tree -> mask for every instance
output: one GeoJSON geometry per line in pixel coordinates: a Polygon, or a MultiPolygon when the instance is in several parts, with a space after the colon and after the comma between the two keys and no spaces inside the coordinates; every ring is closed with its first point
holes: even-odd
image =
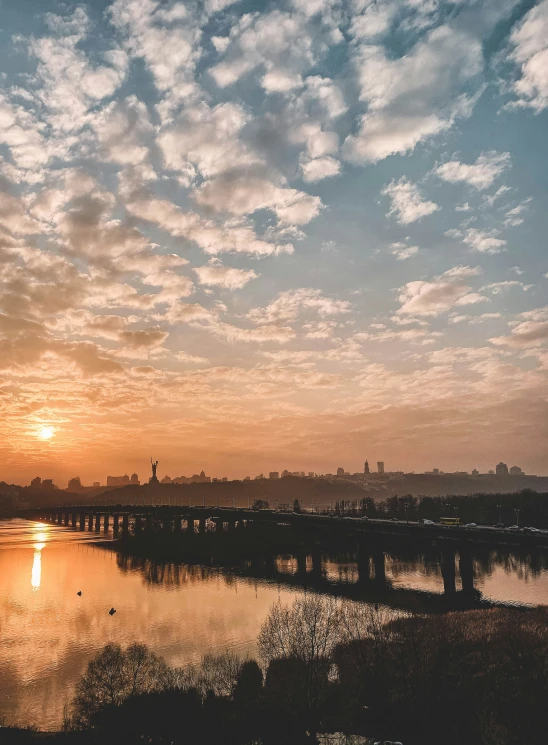
{"type": "Polygon", "coordinates": [[[296,599],[291,607],[284,606],[279,602],[273,605],[261,628],[258,640],[259,654],[263,662],[267,665],[273,658],[292,657],[307,662],[330,657],[334,647],[340,639],[340,611],[337,602],[332,598],[322,598],[315,596],[307,596],[296,599]]]}
{"type": "Polygon", "coordinates": [[[263,688],[263,674],[258,664],[255,660],[246,660],[241,666],[233,691],[233,697],[236,702],[240,703],[244,706],[254,706],[260,698],[263,688]]]}
{"type": "Polygon", "coordinates": [[[94,726],[104,708],[120,706],[124,701],[133,696],[165,689],[170,681],[169,669],[163,659],[152,652],[144,645],[134,644],[123,650],[118,644],[107,644],[88,665],[86,672],[79,682],[73,704],[73,720],[77,726],[94,726]]]}
{"type": "Polygon", "coordinates": [[[296,499],[294,500],[293,509],[294,513],[301,513],[301,509],[300,504],[298,499],[296,499]]]}
{"type": "Polygon", "coordinates": [[[256,499],[253,504],[252,509],[254,510],[269,509],[269,504],[267,500],[257,499],[256,499]]]}

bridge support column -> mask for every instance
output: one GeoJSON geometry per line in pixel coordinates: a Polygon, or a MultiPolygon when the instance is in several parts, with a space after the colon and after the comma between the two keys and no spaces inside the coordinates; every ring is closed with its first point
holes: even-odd
{"type": "Polygon", "coordinates": [[[201,534],[205,534],[206,530],[206,518],[201,517],[199,520],[199,533],[201,534]]]}
{"type": "Polygon", "coordinates": [[[74,510],[71,515],[71,520],[72,528],[74,528],[74,530],[77,526],[77,514],[74,510]]]}
{"type": "Polygon", "coordinates": [[[95,518],[95,530],[96,532],[100,532],[100,525],[101,517],[100,513],[96,513],[95,518]]]}
{"type": "Polygon", "coordinates": [[[187,526],[186,531],[190,534],[194,533],[194,519],[190,518],[187,518],[187,526]]]}
{"type": "Polygon", "coordinates": [[[173,524],[173,529],[175,533],[179,534],[181,531],[182,518],[180,515],[176,515],[174,519],[173,524]]]}
{"type": "Polygon", "coordinates": [[[119,515],[114,513],[113,518],[113,532],[114,536],[117,536],[119,531],[119,515]]]}
{"type": "Polygon", "coordinates": [[[88,516],[88,530],[91,531],[93,530],[93,513],[90,512],[88,516]]]}
{"type": "Polygon", "coordinates": [[[358,582],[365,584],[370,582],[372,578],[371,573],[371,564],[369,552],[363,542],[359,541],[357,545],[357,555],[358,577],[358,582]]]}
{"type": "Polygon", "coordinates": [[[459,569],[462,585],[462,589],[464,592],[469,594],[475,592],[474,583],[474,569],[472,557],[469,547],[461,547],[459,551],[459,569]]]}
{"type": "Polygon", "coordinates": [[[171,533],[172,529],[172,521],[171,517],[164,517],[163,520],[163,528],[166,533],[171,533]]]}
{"type": "Polygon", "coordinates": [[[234,520],[231,520],[227,521],[227,531],[229,531],[229,532],[234,530],[236,524],[234,520]]]}
{"type": "Polygon", "coordinates": [[[385,556],[384,551],[379,547],[375,547],[373,554],[373,559],[375,575],[375,583],[381,585],[385,583],[386,581],[385,556]]]}
{"type": "Polygon", "coordinates": [[[152,516],[148,513],[145,518],[145,532],[147,533],[151,533],[152,531],[152,516]]]}
{"type": "Polygon", "coordinates": [[[446,549],[442,552],[441,567],[444,586],[444,593],[447,595],[456,593],[456,581],[455,558],[455,552],[451,549],[446,549]]]}
{"type": "Polygon", "coordinates": [[[58,512],[57,515],[57,522],[60,526],[62,523],[62,517],[63,517],[61,512],[58,512]]]}
{"type": "Polygon", "coordinates": [[[136,515],[134,519],[134,534],[136,535],[140,535],[141,533],[142,526],[141,521],[141,517],[140,515],[136,515]]]}
{"type": "Polygon", "coordinates": [[[296,555],[297,561],[297,575],[300,576],[305,577],[307,573],[307,553],[301,552],[296,555]]]}
{"type": "Polygon", "coordinates": [[[110,517],[109,513],[105,513],[104,518],[104,533],[108,533],[109,529],[109,521],[110,517]]]}
{"type": "Polygon", "coordinates": [[[129,516],[126,512],[123,516],[122,521],[122,529],[123,537],[127,537],[129,534],[129,516]]]}
{"type": "Polygon", "coordinates": [[[312,572],[315,577],[321,577],[322,573],[322,553],[320,549],[315,549],[312,554],[312,572]]]}
{"type": "Polygon", "coordinates": [[[81,531],[85,531],[85,526],[86,518],[85,513],[80,513],[79,516],[79,530],[81,531]]]}
{"type": "Polygon", "coordinates": [[[65,526],[68,526],[69,524],[69,513],[67,512],[65,512],[63,518],[63,522],[65,526]]]}

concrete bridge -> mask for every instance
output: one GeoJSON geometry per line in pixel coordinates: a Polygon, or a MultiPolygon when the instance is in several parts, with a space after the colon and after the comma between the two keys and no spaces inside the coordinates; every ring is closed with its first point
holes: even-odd
{"type": "MultiPolygon", "coordinates": [[[[202,537],[209,536],[204,543],[208,556],[214,557],[217,546],[246,544],[248,538],[254,537],[255,555],[242,571],[231,566],[229,571],[246,576],[355,600],[380,603],[404,610],[431,612],[461,608],[478,608],[490,605],[475,588],[475,570],[471,538],[479,535],[458,527],[434,526],[314,515],[213,507],[91,506],[78,505],[46,508],[29,512],[28,517],[79,530],[131,539],[121,548],[122,552],[138,547],[141,555],[149,556],[148,548],[166,545],[194,550],[201,542],[202,537]],[[390,545],[421,545],[435,552],[435,560],[441,568],[444,591],[442,595],[393,586],[386,574],[386,558],[390,545]],[[323,551],[328,541],[337,541],[357,556],[357,582],[335,582],[325,577],[323,551]],[[296,572],[290,573],[277,570],[272,549],[284,535],[290,537],[284,549],[296,557],[296,572]],[[257,545],[264,547],[263,556],[256,552],[257,545]],[[220,541],[215,540],[221,535],[226,537],[220,541]]],[[[222,547],[218,553],[227,558],[222,547]]]]}

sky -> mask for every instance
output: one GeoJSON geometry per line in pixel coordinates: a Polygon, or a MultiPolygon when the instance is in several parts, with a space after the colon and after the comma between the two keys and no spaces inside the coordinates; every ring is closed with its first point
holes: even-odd
{"type": "Polygon", "coordinates": [[[151,456],[159,462],[158,477],[199,473],[237,478],[283,468],[325,473],[383,460],[387,470],[488,470],[501,460],[530,472],[548,474],[548,254],[547,250],[548,0],[318,0],[163,2],[132,0],[69,2],[0,1],[0,479],[21,484],[38,475],[63,485],[76,474],[86,483],[134,471],[147,479],[151,456]]]}

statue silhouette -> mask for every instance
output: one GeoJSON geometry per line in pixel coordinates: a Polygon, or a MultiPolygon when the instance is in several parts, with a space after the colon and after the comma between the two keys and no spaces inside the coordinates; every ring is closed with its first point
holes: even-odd
{"type": "Polygon", "coordinates": [[[156,472],[158,464],[158,461],[154,462],[153,461],[151,457],[152,475],[152,479],[155,480],[156,480],[156,472]]]}

